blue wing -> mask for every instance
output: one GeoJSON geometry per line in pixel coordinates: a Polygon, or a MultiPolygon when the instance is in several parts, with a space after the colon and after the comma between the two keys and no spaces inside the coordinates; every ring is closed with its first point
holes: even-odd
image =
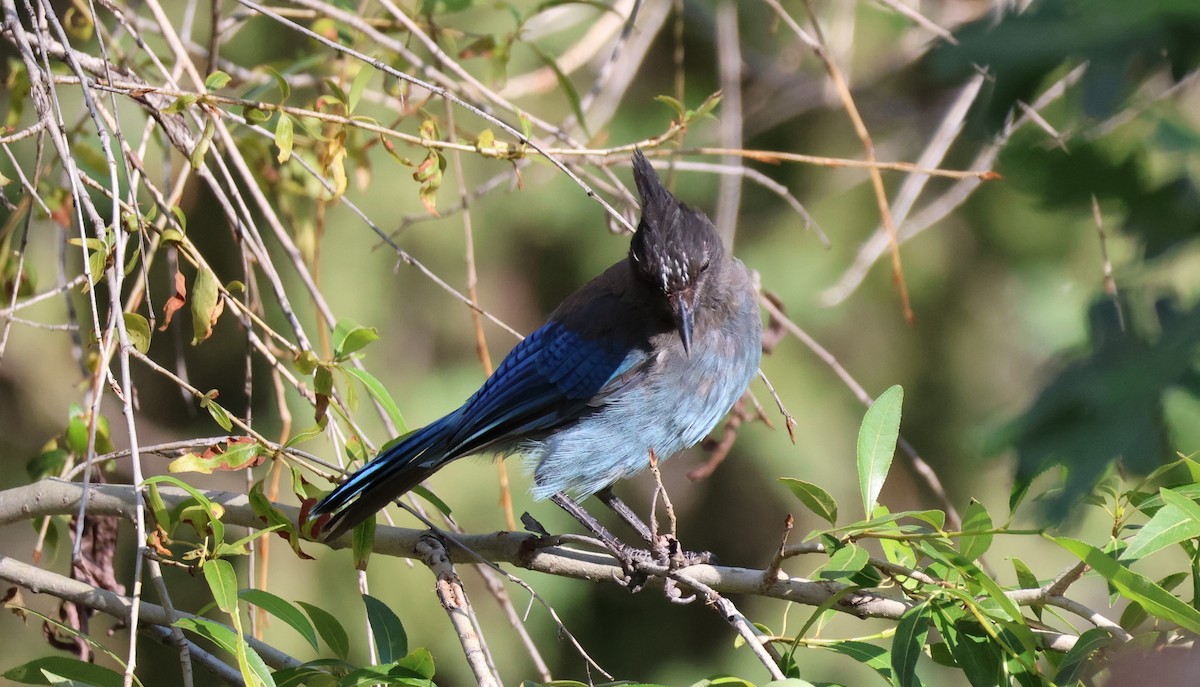
{"type": "Polygon", "coordinates": [[[333,514],[326,526],[329,538],[336,538],[456,458],[474,453],[493,445],[550,430],[585,413],[598,399],[622,389],[635,379],[647,358],[642,349],[589,339],[571,331],[556,321],[541,327],[513,349],[483,386],[460,408],[442,418],[389,444],[378,456],[323,499],[312,511],[313,516],[333,514]]]}
{"type": "Polygon", "coordinates": [[[585,338],[552,321],[533,333],[513,349],[490,378],[459,410],[457,429],[448,441],[452,447],[447,453],[454,456],[472,453],[494,443],[547,430],[584,413],[595,396],[612,391],[607,386],[646,358],[644,351],[599,340],[585,338]]]}

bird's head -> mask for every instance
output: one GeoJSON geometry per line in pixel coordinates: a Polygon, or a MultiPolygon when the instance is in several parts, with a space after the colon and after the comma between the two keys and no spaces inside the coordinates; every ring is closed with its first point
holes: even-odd
{"type": "Polygon", "coordinates": [[[666,298],[685,351],[690,353],[695,313],[701,295],[723,260],[724,249],[712,223],[703,213],[692,210],[678,200],[665,188],[654,170],[640,151],[636,151],[633,158],[634,177],[642,202],[641,220],[631,243],[629,256],[635,273],[650,286],[666,298]]]}

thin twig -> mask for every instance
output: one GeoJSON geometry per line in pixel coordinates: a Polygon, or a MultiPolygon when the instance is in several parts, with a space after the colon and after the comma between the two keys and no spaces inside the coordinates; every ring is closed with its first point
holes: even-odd
{"type": "Polygon", "coordinates": [[[464,588],[450,561],[446,549],[438,539],[430,534],[419,539],[414,553],[430,568],[436,579],[436,593],[458,637],[467,661],[478,684],[482,687],[496,687],[501,683],[489,651],[480,631],[478,621],[464,588]]]}

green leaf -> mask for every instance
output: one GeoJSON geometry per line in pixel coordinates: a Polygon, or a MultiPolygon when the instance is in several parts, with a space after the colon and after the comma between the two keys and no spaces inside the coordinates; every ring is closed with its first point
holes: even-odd
{"type": "Polygon", "coordinates": [[[855,536],[875,530],[891,531],[904,530],[921,530],[925,529],[918,526],[899,526],[895,524],[900,519],[911,518],[926,523],[939,532],[942,532],[945,522],[945,515],[943,511],[935,510],[888,512],[885,506],[877,506],[874,511],[883,513],[869,520],[860,521],[822,532],[830,534],[843,533],[849,536],[855,536]]]}
{"type": "Polygon", "coordinates": [[[1002,650],[999,644],[993,641],[981,624],[974,620],[961,617],[962,611],[956,607],[936,607],[932,620],[945,641],[954,660],[973,687],[992,687],[1001,684],[1001,666],[1003,662],[1002,650]]]}
{"type": "Polygon", "coordinates": [[[345,630],[335,616],[320,608],[301,601],[296,602],[308,613],[321,637],[339,659],[346,660],[349,654],[349,639],[345,630]]]}
{"type": "Polygon", "coordinates": [[[198,170],[203,166],[204,160],[211,145],[211,142],[216,132],[216,126],[214,117],[212,115],[205,117],[205,125],[200,138],[197,142],[189,157],[189,161],[192,168],[198,170]]]}
{"type": "Polygon", "coordinates": [[[213,271],[202,265],[198,270],[192,289],[191,299],[194,336],[192,344],[197,345],[211,336],[213,327],[223,310],[223,303],[220,299],[219,288],[219,283],[213,271]]]}
{"type": "Polygon", "coordinates": [[[363,348],[370,343],[380,338],[378,332],[374,327],[363,327],[349,319],[339,321],[335,327],[333,335],[334,354],[336,359],[341,359],[363,348]]]}
{"type": "Polygon", "coordinates": [[[917,660],[921,655],[927,637],[931,615],[931,609],[928,601],[921,603],[905,612],[898,623],[892,646],[891,666],[895,674],[896,684],[900,687],[912,687],[920,683],[916,675],[917,660]]]}
{"type": "Polygon", "coordinates": [[[1111,635],[1105,630],[1101,628],[1093,628],[1082,633],[1074,645],[1067,653],[1060,663],[1053,679],[1055,685],[1073,685],[1086,676],[1085,670],[1090,666],[1095,667],[1090,660],[1092,653],[1108,645],[1113,641],[1111,635]]]}
{"type": "Polygon", "coordinates": [[[1155,617],[1175,623],[1194,633],[1200,633],[1200,611],[1182,601],[1144,576],[1129,570],[1110,556],[1084,542],[1063,537],[1052,540],[1085,562],[1112,584],[1122,596],[1141,604],[1145,610],[1155,617]]]}
{"type": "Polygon", "coordinates": [[[367,84],[374,73],[374,69],[368,65],[362,64],[351,85],[347,98],[347,103],[348,113],[352,113],[355,111],[367,84]]]}
{"type": "Polygon", "coordinates": [[[321,365],[314,371],[314,390],[318,395],[327,396],[331,396],[333,392],[333,378],[331,369],[326,365],[321,365]]]}
{"type": "Polygon", "coordinates": [[[218,608],[230,615],[234,615],[238,612],[237,605],[237,580],[236,573],[231,563],[222,559],[208,560],[203,566],[202,570],[218,608]]]}
{"type": "Polygon", "coordinates": [[[264,610],[292,627],[310,644],[315,652],[318,648],[317,636],[313,626],[306,616],[295,606],[278,596],[262,589],[244,589],[239,592],[238,597],[246,602],[264,610]]]}
{"type": "MultiPolygon", "coordinates": [[[[1151,517],[1165,505],[1161,493],[1148,494],[1144,492],[1132,491],[1126,494],[1131,504],[1147,515],[1151,517]]],[[[1200,483],[1189,483],[1170,487],[1176,494],[1192,500],[1200,499],[1200,483]]]]}
{"type": "Polygon", "coordinates": [[[198,100],[198,96],[192,94],[188,94],[180,97],[175,100],[163,110],[163,114],[180,114],[198,100]]]}
{"type": "Polygon", "coordinates": [[[401,433],[407,433],[407,425],[400,410],[392,397],[381,382],[375,377],[364,370],[349,366],[345,366],[340,368],[348,375],[356,379],[364,386],[368,393],[385,411],[401,433]]]}
{"type": "Polygon", "coordinates": [[[717,91],[708,96],[696,110],[690,110],[685,114],[685,118],[688,123],[701,119],[709,117],[721,101],[722,97],[721,91],[717,91]]]}
{"type": "Polygon", "coordinates": [[[1158,492],[1165,505],[1156,512],[1131,541],[1129,547],[1120,555],[1123,561],[1136,561],[1169,546],[1191,539],[1200,537],[1200,505],[1173,490],[1163,487],[1158,492]]]}
{"type": "Polygon", "coordinates": [[[150,509],[153,521],[167,533],[171,532],[174,528],[174,524],[171,519],[169,511],[156,484],[150,484],[146,492],[146,501],[150,509]]]}
{"type": "Polygon", "coordinates": [[[965,534],[959,538],[959,549],[963,556],[969,560],[975,560],[990,548],[994,536],[989,532],[993,527],[993,522],[984,506],[973,498],[963,517],[962,529],[963,533],[972,532],[980,532],[980,534],[965,534]]]}
{"type": "Polygon", "coordinates": [[[792,478],[779,478],[779,481],[789,488],[796,497],[809,509],[814,513],[831,524],[836,526],[837,510],[837,504],[833,497],[821,487],[803,480],[792,478]]]}
{"type": "Polygon", "coordinates": [[[214,400],[218,394],[217,390],[213,389],[206,393],[200,400],[201,407],[207,410],[215,422],[227,431],[231,431],[233,426],[232,421],[227,411],[214,400]]]}
{"type": "Polygon", "coordinates": [[[854,544],[847,544],[833,553],[827,563],[820,567],[816,576],[822,579],[845,581],[851,578],[869,564],[869,554],[867,550],[854,544]]]}
{"type": "Polygon", "coordinates": [[[97,687],[122,687],[123,675],[109,668],[65,656],[44,656],[9,669],[2,674],[5,679],[25,684],[42,685],[51,685],[58,684],[59,680],[52,680],[49,676],[62,678],[81,685],[93,685],[97,687]]]}
{"type": "MultiPolygon", "coordinates": [[[[192,472],[211,474],[215,471],[232,471],[256,466],[262,462],[262,458],[270,454],[270,450],[249,438],[228,441],[224,451],[219,452],[214,448],[207,451],[202,455],[189,452],[171,461],[167,468],[171,473],[192,472]]],[[[208,409],[212,412],[213,404],[209,402],[208,409]]],[[[223,419],[229,420],[226,414],[223,419]]]]}
{"type": "MultiPolygon", "coordinates": [[[[370,557],[373,551],[376,522],[375,517],[368,517],[352,529],[352,552],[356,570],[366,571],[370,557]]],[[[381,658],[380,662],[388,662],[381,658]]]]}
{"type": "Polygon", "coordinates": [[[151,332],[149,324],[146,318],[137,313],[125,312],[123,318],[126,331],[129,340],[136,350],[144,354],[148,352],[151,341],[151,332]]]}
{"type": "Polygon", "coordinates": [[[250,528],[249,533],[241,538],[229,543],[219,542],[213,549],[213,557],[219,557],[242,555],[250,554],[248,547],[253,540],[261,538],[279,530],[288,529],[282,524],[276,524],[260,529],[250,528]]]}
{"type": "Polygon", "coordinates": [[[680,101],[670,96],[664,95],[659,95],[654,98],[654,100],[665,104],[671,108],[675,113],[677,121],[683,122],[686,110],[686,109],[680,101]]]}
{"type": "Polygon", "coordinates": [[[854,640],[849,640],[830,645],[823,645],[824,648],[849,657],[873,669],[889,683],[891,683],[893,673],[889,656],[889,652],[881,647],[865,642],[854,640]]]}
{"type": "Polygon", "coordinates": [[[406,633],[398,616],[383,602],[367,594],[362,594],[371,631],[375,641],[378,661],[383,664],[395,662],[408,654],[408,643],[406,633]]]}
{"type": "Polygon", "coordinates": [[[224,88],[231,80],[231,76],[225,72],[217,70],[208,75],[205,81],[205,88],[209,91],[218,90],[224,88]]]}
{"type": "Polygon", "coordinates": [[[884,392],[866,412],[859,433],[857,448],[857,457],[860,485],[865,512],[868,518],[872,515],[879,494],[887,477],[895,451],[900,423],[903,391],[899,385],[895,385],[884,392]]]}
{"type": "Polygon", "coordinates": [[[286,163],[292,155],[294,139],[294,133],[293,120],[285,113],[281,112],[274,134],[274,142],[279,151],[277,155],[277,159],[280,164],[286,163]]]}
{"type": "MultiPolygon", "coordinates": [[[[1041,586],[1038,579],[1021,559],[1013,557],[1012,562],[1019,586],[1024,589],[1035,589],[1041,586]]],[[[1043,608],[1041,604],[1035,604],[1032,609],[1037,619],[1041,621],[1043,608]]]]}
{"type": "Polygon", "coordinates": [[[409,654],[396,662],[397,666],[409,670],[426,679],[432,679],[435,674],[434,659],[427,649],[423,648],[416,648],[409,654]]]}
{"type": "Polygon", "coordinates": [[[224,526],[220,519],[220,515],[224,513],[223,508],[210,500],[201,492],[180,479],[167,475],[158,475],[146,478],[142,483],[145,485],[169,484],[180,488],[189,493],[200,507],[206,514],[209,520],[208,525],[212,532],[213,539],[218,542],[223,541],[224,526]]]}
{"type": "Polygon", "coordinates": [[[442,513],[448,516],[452,514],[452,510],[448,504],[426,487],[418,485],[411,489],[411,492],[419,496],[430,503],[442,513]]]}
{"type": "Polygon", "coordinates": [[[199,617],[189,617],[176,620],[173,625],[211,641],[232,655],[245,658],[245,666],[249,674],[248,682],[251,678],[256,684],[275,687],[270,671],[260,656],[240,638],[236,632],[217,622],[199,617]]]}

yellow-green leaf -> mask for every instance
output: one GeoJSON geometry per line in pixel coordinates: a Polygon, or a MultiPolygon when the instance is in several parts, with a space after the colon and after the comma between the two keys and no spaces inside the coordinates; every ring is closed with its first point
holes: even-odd
{"type": "Polygon", "coordinates": [[[277,159],[280,164],[285,163],[290,159],[293,148],[293,141],[294,135],[292,119],[285,113],[281,113],[275,129],[274,141],[279,151],[277,159]]]}
{"type": "Polygon", "coordinates": [[[193,345],[197,345],[211,336],[213,327],[223,311],[223,302],[220,297],[219,290],[219,282],[211,269],[201,266],[198,270],[192,289],[192,317],[194,332],[193,345]]]}
{"type": "Polygon", "coordinates": [[[126,331],[130,344],[136,349],[143,354],[147,353],[150,346],[152,336],[149,324],[146,318],[137,313],[125,312],[123,316],[124,323],[126,331]]]}

